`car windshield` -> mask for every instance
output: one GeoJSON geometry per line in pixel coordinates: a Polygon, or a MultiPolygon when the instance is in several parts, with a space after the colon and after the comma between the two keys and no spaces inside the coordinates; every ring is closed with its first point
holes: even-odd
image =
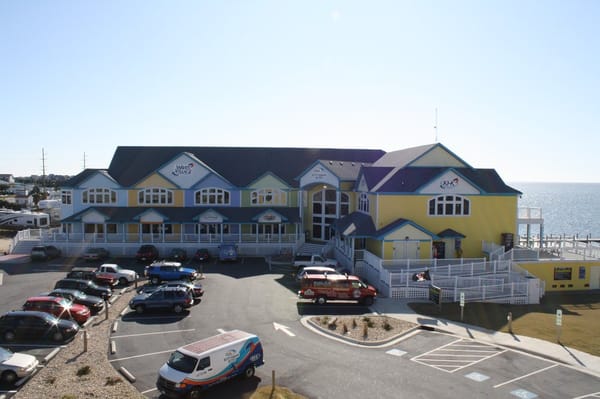
{"type": "Polygon", "coordinates": [[[13,354],[10,350],[0,347],[0,361],[4,362],[5,361],[9,359],[12,355],[13,354]]]}
{"type": "Polygon", "coordinates": [[[172,353],[167,363],[170,367],[178,371],[186,373],[190,373],[194,371],[198,359],[186,355],[178,351],[174,351],[176,352],[172,353]]]}

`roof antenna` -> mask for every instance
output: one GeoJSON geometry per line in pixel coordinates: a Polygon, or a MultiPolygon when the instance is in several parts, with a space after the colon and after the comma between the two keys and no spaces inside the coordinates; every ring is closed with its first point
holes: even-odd
{"type": "Polygon", "coordinates": [[[434,127],[435,133],[435,141],[437,144],[438,140],[438,110],[436,106],[435,111],[435,123],[434,127]]]}

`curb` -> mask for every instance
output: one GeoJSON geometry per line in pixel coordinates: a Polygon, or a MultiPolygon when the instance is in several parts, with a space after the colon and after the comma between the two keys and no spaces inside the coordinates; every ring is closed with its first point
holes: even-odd
{"type": "Polygon", "coordinates": [[[326,328],[322,327],[311,319],[317,316],[305,316],[300,320],[302,325],[313,331],[330,338],[355,346],[367,348],[379,348],[392,345],[404,339],[409,335],[413,334],[415,330],[422,329],[421,325],[416,325],[413,327],[384,340],[376,341],[363,341],[341,335],[333,332],[326,328]]]}

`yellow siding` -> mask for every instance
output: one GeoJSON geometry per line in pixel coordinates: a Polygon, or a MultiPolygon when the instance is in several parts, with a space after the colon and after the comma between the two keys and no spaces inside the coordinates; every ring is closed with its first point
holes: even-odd
{"type": "Polygon", "coordinates": [[[375,206],[371,203],[372,207],[371,214],[374,216],[375,208],[379,209],[379,218],[375,220],[377,230],[400,218],[408,219],[435,234],[449,228],[454,230],[466,236],[462,241],[463,257],[481,257],[481,241],[501,243],[502,233],[511,233],[516,236],[517,196],[464,196],[471,201],[471,216],[428,216],[428,202],[434,195],[415,195],[411,196],[379,196],[379,201],[375,206]]]}
{"type": "Polygon", "coordinates": [[[556,261],[534,262],[521,262],[518,265],[539,279],[545,281],[545,292],[555,291],[586,290],[590,289],[590,276],[592,267],[600,267],[600,261],[578,261],[572,260],[570,261],[556,261]],[[564,280],[563,279],[555,280],[555,275],[566,274],[570,269],[572,278],[564,280]],[[580,278],[580,267],[585,271],[583,278],[580,278]]]}
{"type": "Polygon", "coordinates": [[[279,179],[272,175],[266,175],[254,182],[253,181],[252,185],[248,187],[252,189],[269,188],[279,188],[286,191],[289,187],[279,179]]]}
{"type": "Polygon", "coordinates": [[[162,176],[158,174],[154,174],[139,182],[135,187],[142,187],[146,188],[153,187],[157,187],[171,189],[176,189],[177,187],[171,182],[166,179],[162,176]]]}

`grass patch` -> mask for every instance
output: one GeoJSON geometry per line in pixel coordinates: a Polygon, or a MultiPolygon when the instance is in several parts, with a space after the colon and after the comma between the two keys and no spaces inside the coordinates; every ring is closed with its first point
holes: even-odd
{"type": "MultiPolygon", "coordinates": [[[[507,317],[508,313],[512,312],[512,330],[514,334],[537,338],[551,342],[556,342],[557,333],[556,320],[556,310],[561,309],[563,314],[560,341],[563,345],[600,357],[600,340],[597,335],[600,330],[600,293],[547,293],[542,299],[540,305],[511,305],[487,303],[465,303],[463,323],[469,324],[500,332],[509,333],[507,317]]],[[[414,311],[420,314],[460,322],[460,307],[458,303],[443,303],[441,313],[437,305],[423,302],[408,304],[414,311]]]]}

